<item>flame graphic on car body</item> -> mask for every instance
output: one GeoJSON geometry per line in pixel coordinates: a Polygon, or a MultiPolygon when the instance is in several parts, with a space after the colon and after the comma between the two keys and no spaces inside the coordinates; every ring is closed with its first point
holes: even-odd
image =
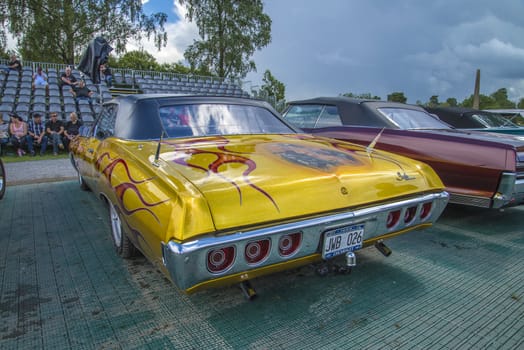
{"type": "Polygon", "coordinates": [[[137,212],[142,211],[148,212],[159,224],[160,221],[156,214],[151,210],[149,208],[157,206],[168,201],[169,199],[154,203],[147,202],[143,197],[137,185],[150,181],[154,178],[147,178],[143,180],[137,180],[133,178],[129,167],[126,161],[120,158],[112,158],[108,152],[105,152],[96,160],[96,167],[105,177],[110,185],[115,191],[116,196],[121,208],[126,215],[131,215],[137,212]],[[125,194],[129,190],[135,193],[140,201],[145,206],[132,209],[127,208],[123,199],[125,194]],[[130,182],[125,182],[115,185],[112,184],[112,179],[115,169],[119,164],[123,166],[126,174],[130,182]],[[109,164],[103,165],[105,159],[109,160],[109,164]]]}
{"type": "Polygon", "coordinates": [[[249,179],[249,175],[256,169],[256,162],[242,155],[238,152],[227,150],[225,146],[229,143],[228,139],[221,137],[212,137],[214,138],[196,139],[186,141],[181,145],[176,143],[164,142],[173,147],[176,151],[180,151],[180,155],[172,160],[177,164],[201,170],[209,174],[212,173],[229,183],[235,188],[239,196],[240,204],[242,204],[242,192],[239,185],[233,180],[228,178],[221,173],[219,169],[221,166],[230,163],[235,163],[247,166],[247,169],[242,174],[242,178],[245,183],[269,199],[279,213],[280,209],[274,199],[266,191],[252,183],[249,179]],[[205,166],[191,163],[191,158],[197,155],[212,155],[217,158],[205,166]],[[203,150],[187,146],[191,144],[198,144],[204,142],[208,144],[212,141],[219,151],[203,150]]]}

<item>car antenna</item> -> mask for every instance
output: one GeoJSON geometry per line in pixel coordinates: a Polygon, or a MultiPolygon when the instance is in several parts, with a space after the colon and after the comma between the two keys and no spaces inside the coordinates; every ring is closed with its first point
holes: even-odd
{"type": "Polygon", "coordinates": [[[380,137],[385,129],[385,127],[384,127],[366,148],[367,153],[371,153],[374,149],[374,148],[380,137]]]}
{"type": "Polygon", "coordinates": [[[162,130],[157,147],[154,160],[152,164],[153,165],[157,167],[159,167],[160,166],[159,161],[158,163],[160,153],[161,145],[165,132],[166,131],[162,130]]]}

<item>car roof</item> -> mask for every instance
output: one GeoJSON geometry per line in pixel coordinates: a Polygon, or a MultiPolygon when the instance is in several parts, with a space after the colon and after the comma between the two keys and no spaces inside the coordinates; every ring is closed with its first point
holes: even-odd
{"type": "Polygon", "coordinates": [[[207,101],[215,103],[224,103],[245,104],[263,107],[267,108],[271,108],[271,105],[265,101],[249,98],[235,97],[212,95],[202,95],[180,94],[131,94],[129,95],[124,95],[118,96],[109,101],[105,102],[105,104],[111,103],[126,104],[134,104],[141,101],[154,100],[159,101],[160,104],[167,103],[172,103],[176,101],[186,103],[190,101],[197,102],[207,101]]]}

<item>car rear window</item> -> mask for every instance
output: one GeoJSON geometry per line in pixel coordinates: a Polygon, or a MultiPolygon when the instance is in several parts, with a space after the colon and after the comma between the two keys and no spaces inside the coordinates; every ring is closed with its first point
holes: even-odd
{"type": "Polygon", "coordinates": [[[279,118],[267,109],[260,107],[247,105],[225,104],[179,104],[177,105],[166,105],[159,107],[159,115],[164,130],[168,137],[178,137],[220,135],[251,134],[284,134],[296,132],[287,125],[279,118]]]}

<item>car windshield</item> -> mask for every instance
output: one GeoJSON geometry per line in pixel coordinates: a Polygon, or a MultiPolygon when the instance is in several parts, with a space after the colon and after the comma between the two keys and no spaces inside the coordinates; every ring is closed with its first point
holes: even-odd
{"type": "Polygon", "coordinates": [[[484,113],[475,113],[471,115],[473,119],[477,120],[479,122],[487,128],[497,127],[518,128],[518,126],[507,119],[494,114],[484,113]]]}
{"type": "Polygon", "coordinates": [[[282,117],[291,124],[300,128],[315,128],[320,127],[341,126],[342,122],[337,107],[322,105],[309,104],[307,105],[291,105],[282,117]]]}
{"type": "Polygon", "coordinates": [[[294,133],[296,132],[288,126],[281,120],[267,109],[255,106],[228,104],[186,104],[182,105],[177,105],[163,106],[159,108],[159,113],[163,128],[168,137],[206,136],[211,135],[258,134],[275,134],[294,133]]]}
{"type": "Polygon", "coordinates": [[[377,109],[381,114],[400,129],[408,130],[409,129],[450,129],[451,127],[427,113],[419,110],[400,108],[392,108],[382,107],[377,109]]]}

